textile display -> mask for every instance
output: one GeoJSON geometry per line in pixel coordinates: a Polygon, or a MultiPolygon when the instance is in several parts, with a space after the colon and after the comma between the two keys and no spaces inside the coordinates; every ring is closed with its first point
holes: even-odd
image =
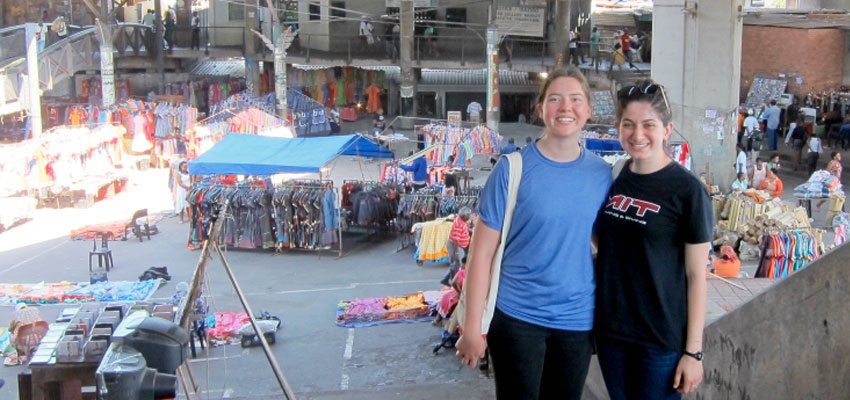
{"type": "Polygon", "coordinates": [[[337,326],[353,328],[373,326],[391,323],[411,323],[429,321],[433,319],[430,315],[431,309],[435,308],[441,297],[440,291],[433,291],[421,292],[395,297],[371,298],[340,301],[336,315],[336,322],[337,326]]]}
{"type": "Polygon", "coordinates": [[[256,135],[261,135],[270,130],[286,125],[286,123],[273,115],[256,108],[250,108],[239,111],[226,110],[200,123],[187,131],[186,139],[186,156],[190,161],[205,153],[228,134],[233,133],[256,135]]]}
{"type": "Polygon", "coordinates": [[[411,229],[413,224],[429,221],[439,218],[443,218],[455,214],[463,207],[469,207],[474,209],[478,200],[478,195],[462,196],[458,195],[454,196],[444,196],[435,191],[430,192],[426,191],[420,191],[414,194],[401,194],[397,211],[397,219],[396,223],[400,231],[407,232],[411,229]]]}
{"type": "Polygon", "coordinates": [[[417,250],[414,255],[414,259],[418,261],[429,262],[448,262],[448,251],[446,247],[447,240],[451,232],[454,216],[447,216],[447,217],[412,225],[412,233],[417,234],[418,230],[417,250]]]}
{"type": "Polygon", "coordinates": [[[0,145],[0,193],[16,193],[20,191],[41,188],[51,188],[56,189],[69,188],[76,184],[81,184],[89,178],[108,175],[115,172],[115,166],[121,164],[123,153],[119,139],[125,131],[121,126],[105,125],[92,129],[85,127],[69,128],[63,127],[47,132],[38,138],[7,145],[0,145]]]}
{"type": "Polygon", "coordinates": [[[231,186],[203,181],[194,186],[188,197],[189,204],[193,211],[190,229],[189,248],[197,248],[205,241],[210,218],[222,205],[227,204],[224,212],[232,218],[226,219],[221,235],[222,242],[229,247],[248,249],[286,249],[291,248],[318,249],[337,244],[339,223],[336,196],[329,183],[287,182],[275,187],[269,187],[262,182],[231,186]]]}
{"type": "Polygon", "coordinates": [[[293,91],[299,92],[315,100],[322,105],[328,107],[340,106],[361,103],[365,104],[368,111],[373,114],[381,106],[380,95],[387,86],[385,72],[378,70],[366,70],[354,67],[337,67],[325,69],[313,69],[307,70],[296,67],[290,65],[287,76],[288,92],[293,91]]]}
{"type": "Polygon", "coordinates": [[[37,285],[28,291],[22,294],[18,298],[18,302],[23,302],[29,304],[56,304],[64,302],[67,293],[76,289],[80,286],[66,282],[65,283],[49,284],[41,284],[37,285]]]}
{"type": "MultiPolygon", "coordinates": [[[[116,239],[123,236],[124,229],[128,221],[126,219],[121,221],[117,221],[83,226],[83,227],[71,230],[70,235],[70,240],[92,240],[95,236],[96,233],[104,231],[112,233],[114,238],[116,239]]],[[[164,218],[164,214],[151,214],[147,222],[152,226],[164,218]]]]}
{"type": "Polygon", "coordinates": [[[24,293],[32,289],[36,285],[30,284],[0,284],[0,303],[16,303],[19,296],[24,293]]]}
{"type": "Polygon", "coordinates": [[[390,230],[393,226],[398,206],[398,196],[401,191],[398,186],[368,181],[346,181],[341,188],[341,208],[346,229],[355,226],[390,230]]]}
{"type": "Polygon", "coordinates": [[[63,303],[86,302],[123,301],[140,301],[149,300],[153,294],[165,281],[162,279],[149,279],[142,281],[103,281],[81,287],[67,292],[64,297],[63,303]]]}
{"type": "Polygon", "coordinates": [[[329,117],[325,106],[309,97],[295,90],[289,90],[287,93],[288,117],[294,130],[298,136],[317,135],[327,134],[331,130],[329,117]]]}
{"type": "Polygon", "coordinates": [[[816,260],[824,252],[822,241],[822,231],[815,229],[800,229],[775,232],[763,235],[760,244],[760,248],[762,256],[760,264],[755,276],[759,278],[784,278],[808,265],[812,261],[816,260]]]}
{"type": "Polygon", "coordinates": [[[845,197],[843,187],[839,179],[826,170],[818,170],[812,174],[806,183],[796,186],[794,195],[798,197],[811,198],[829,197],[836,196],[845,197]]]}
{"type": "MultiPolygon", "coordinates": [[[[101,78],[97,77],[95,78],[83,79],[81,82],[79,96],[82,101],[92,104],[98,104],[102,103],[102,95],[101,78]]],[[[116,101],[122,101],[127,99],[132,96],[132,86],[129,79],[115,79],[115,97],[116,101]]]]}
{"type": "Polygon", "coordinates": [[[427,124],[419,129],[418,134],[424,138],[426,148],[436,145],[436,147],[426,155],[432,164],[446,164],[450,155],[455,155],[456,165],[470,165],[472,156],[479,154],[500,154],[502,138],[497,132],[482,125],[471,128],[450,127],[444,124],[427,124]]]}

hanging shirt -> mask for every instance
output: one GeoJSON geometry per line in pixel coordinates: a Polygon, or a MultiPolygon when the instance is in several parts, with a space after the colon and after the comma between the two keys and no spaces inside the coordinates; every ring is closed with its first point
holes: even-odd
{"type": "Polygon", "coordinates": [[[480,113],[481,112],[483,108],[480,103],[476,102],[478,101],[474,101],[470,103],[469,104],[467,108],[467,112],[470,117],[479,117],[480,113]]]}

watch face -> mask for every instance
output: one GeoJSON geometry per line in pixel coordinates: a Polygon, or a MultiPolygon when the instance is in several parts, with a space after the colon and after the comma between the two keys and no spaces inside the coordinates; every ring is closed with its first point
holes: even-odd
{"type": "Polygon", "coordinates": [[[695,358],[700,361],[704,360],[703,359],[703,352],[699,352],[695,354],[695,358]]]}

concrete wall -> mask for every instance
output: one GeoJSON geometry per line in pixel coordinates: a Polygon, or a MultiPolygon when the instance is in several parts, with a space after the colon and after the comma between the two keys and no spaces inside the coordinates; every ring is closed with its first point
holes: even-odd
{"type": "Polygon", "coordinates": [[[745,98],[755,74],[766,74],[777,78],[782,74],[788,77],[789,85],[787,91],[798,96],[803,96],[812,91],[832,90],[850,78],[845,76],[845,44],[848,35],[840,29],[799,29],[763,26],[745,26],[743,30],[743,41],[741,61],[741,98],[745,98]],[[798,84],[797,77],[802,78],[802,84],[798,84]]]}
{"type": "Polygon", "coordinates": [[[846,10],[850,9],[850,0],[820,0],[821,4],[821,8],[828,9],[842,10],[846,10]]]}
{"type": "MultiPolygon", "coordinates": [[[[738,98],[741,60],[740,56],[742,23],[738,9],[742,4],[742,0],[720,0],[699,2],[698,9],[690,13],[683,12],[685,0],[659,0],[654,2],[652,61],[652,78],[667,87],[674,116],[674,125],[689,141],[694,163],[694,173],[701,174],[709,170],[712,183],[727,187],[734,179],[734,150],[737,122],[730,114],[738,106],[738,98]],[[726,117],[724,140],[719,140],[716,133],[710,134],[703,133],[702,124],[706,109],[719,110],[719,116],[726,117]]],[[[671,140],[682,140],[675,136],[671,140]]]]}
{"type": "Polygon", "coordinates": [[[850,246],[845,245],[826,255],[708,326],[705,331],[704,351],[706,355],[704,363],[705,379],[694,398],[703,400],[728,399],[847,399],[850,388],[850,340],[850,273],[850,246]]]}

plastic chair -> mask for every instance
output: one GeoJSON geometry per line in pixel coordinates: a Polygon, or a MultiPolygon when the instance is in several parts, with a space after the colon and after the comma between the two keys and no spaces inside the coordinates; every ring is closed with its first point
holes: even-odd
{"type": "Polygon", "coordinates": [[[148,213],[147,209],[140,209],[135,212],[128,223],[125,226],[123,238],[123,242],[127,240],[127,234],[130,229],[133,233],[142,243],[143,239],[143,234],[146,235],[148,240],[151,240],[151,230],[148,219],[148,213]],[[143,222],[141,225],[139,222],[140,218],[143,222]]]}
{"type": "Polygon", "coordinates": [[[108,241],[113,238],[113,233],[106,231],[100,231],[95,234],[93,241],[93,248],[89,255],[89,269],[91,274],[93,267],[93,262],[92,264],[93,257],[97,257],[99,268],[106,268],[106,272],[110,270],[110,268],[114,268],[114,264],[111,249],[108,248],[108,241]],[[100,245],[98,248],[98,242],[99,241],[100,245]]]}
{"type": "Polygon", "coordinates": [[[41,320],[18,328],[17,334],[13,345],[17,351],[19,359],[22,363],[25,360],[29,360],[32,355],[49,328],[48,322],[41,320]]]}

